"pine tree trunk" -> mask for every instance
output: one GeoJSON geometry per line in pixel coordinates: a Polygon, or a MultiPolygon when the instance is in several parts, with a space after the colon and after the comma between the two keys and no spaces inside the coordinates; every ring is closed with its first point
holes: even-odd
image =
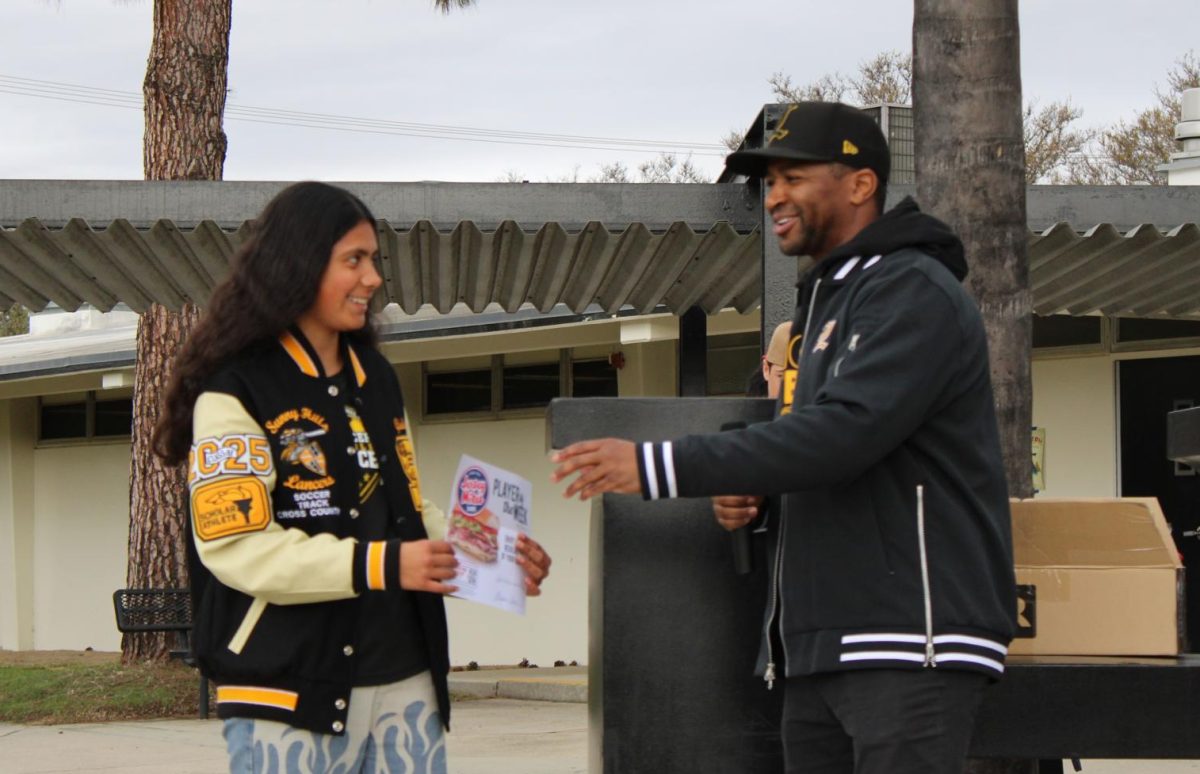
{"type": "MultiPolygon", "coordinates": [[[[147,180],[221,180],[227,140],[223,131],[232,0],[155,0],[153,37],[144,84],[145,118],[144,173],[147,180]]],[[[198,318],[198,310],[190,303],[178,314],[155,303],[139,319],[135,376],[127,583],[129,587],[183,587],[187,585],[186,542],[189,538],[184,467],[166,467],[151,449],[151,437],[175,354],[198,318]]],[[[124,661],[166,658],[173,644],[168,634],[136,634],[123,637],[122,649],[124,661]]]]}
{"type": "MultiPolygon", "coordinates": [[[[981,309],[988,336],[992,378],[1009,490],[1012,497],[1032,496],[1030,351],[1031,345],[1031,300],[1029,288],[1019,43],[1018,0],[914,0],[913,84],[917,195],[924,209],[948,222],[963,239],[970,268],[967,285],[981,309]]],[[[1036,772],[1036,761],[972,760],[967,770],[976,774],[1036,772]]]]}
{"type": "Polygon", "coordinates": [[[233,0],[154,0],[154,33],[143,87],[145,108],[144,173],[147,180],[221,180],[227,144],[223,128],[223,114],[226,98],[229,38],[233,0]]]}
{"type": "MultiPolygon", "coordinates": [[[[130,492],[130,526],[128,552],[127,585],[132,588],[159,587],[186,587],[188,580],[186,549],[190,537],[187,513],[186,466],[167,466],[150,448],[151,438],[176,352],[199,316],[198,308],[188,303],[180,313],[171,312],[161,305],[153,305],[139,318],[133,408],[133,434],[130,492]]],[[[166,658],[173,645],[173,634],[125,634],[122,644],[124,661],[166,658]]]]}

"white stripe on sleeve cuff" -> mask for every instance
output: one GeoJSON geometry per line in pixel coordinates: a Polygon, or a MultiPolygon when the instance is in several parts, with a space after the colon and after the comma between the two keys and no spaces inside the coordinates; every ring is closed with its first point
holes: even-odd
{"type": "Polygon", "coordinates": [[[678,498],[678,491],[673,459],[673,446],[671,441],[662,443],[663,465],[666,477],[667,493],[668,498],[678,498]]]}
{"type": "Polygon", "coordinates": [[[645,468],[647,485],[649,489],[647,493],[651,500],[659,499],[660,496],[653,450],[654,444],[647,442],[642,445],[643,463],[645,468]]]}

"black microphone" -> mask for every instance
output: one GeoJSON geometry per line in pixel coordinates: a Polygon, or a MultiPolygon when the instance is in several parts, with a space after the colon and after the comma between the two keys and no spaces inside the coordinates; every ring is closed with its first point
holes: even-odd
{"type": "MultiPolygon", "coordinates": [[[[751,526],[747,525],[730,531],[730,536],[732,549],[735,574],[742,575],[749,574],[753,569],[753,563],[751,539],[751,526]]],[[[732,421],[722,424],[720,428],[722,432],[732,430],[745,429],[748,425],[743,421],[732,421]]]]}

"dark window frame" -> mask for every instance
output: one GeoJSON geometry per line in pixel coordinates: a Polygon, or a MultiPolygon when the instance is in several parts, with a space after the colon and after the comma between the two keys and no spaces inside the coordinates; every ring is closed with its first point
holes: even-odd
{"type": "Polygon", "coordinates": [[[132,439],[133,414],[132,397],[126,398],[122,397],[97,399],[97,390],[87,390],[83,401],[72,401],[64,403],[46,403],[43,397],[39,396],[37,400],[36,429],[36,443],[40,446],[67,445],[98,442],[115,442],[128,441],[132,439]],[[80,406],[84,407],[84,434],[47,438],[43,436],[43,419],[44,409],[48,406],[80,406]],[[130,402],[130,426],[128,432],[115,434],[96,434],[96,409],[98,403],[114,403],[126,400],[130,402]]]}
{"type": "MultiPolygon", "coordinates": [[[[504,380],[505,358],[503,354],[491,355],[489,368],[491,372],[491,390],[489,409],[457,412],[429,412],[429,376],[441,373],[455,373],[482,370],[478,368],[430,370],[428,361],[421,363],[421,418],[423,422],[452,422],[512,419],[544,416],[548,403],[543,405],[509,408],[504,407],[504,380]]],[[[522,368],[539,365],[544,366],[557,363],[559,379],[557,397],[574,395],[573,366],[577,363],[605,361],[603,357],[586,356],[575,359],[571,348],[559,349],[557,361],[549,359],[527,363],[509,363],[508,368],[522,368]]]]}

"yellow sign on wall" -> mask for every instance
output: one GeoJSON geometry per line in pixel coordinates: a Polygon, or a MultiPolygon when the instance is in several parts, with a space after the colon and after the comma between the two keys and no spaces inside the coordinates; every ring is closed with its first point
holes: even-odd
{"type": "Polygon", "coordinates": [[[1045,428],[1033,427],[1032,432],[1032,465],[1033,487],[1034,493],[1045,490],[1045,469],[1044,465],[1046,434],[1045,428]]]}

